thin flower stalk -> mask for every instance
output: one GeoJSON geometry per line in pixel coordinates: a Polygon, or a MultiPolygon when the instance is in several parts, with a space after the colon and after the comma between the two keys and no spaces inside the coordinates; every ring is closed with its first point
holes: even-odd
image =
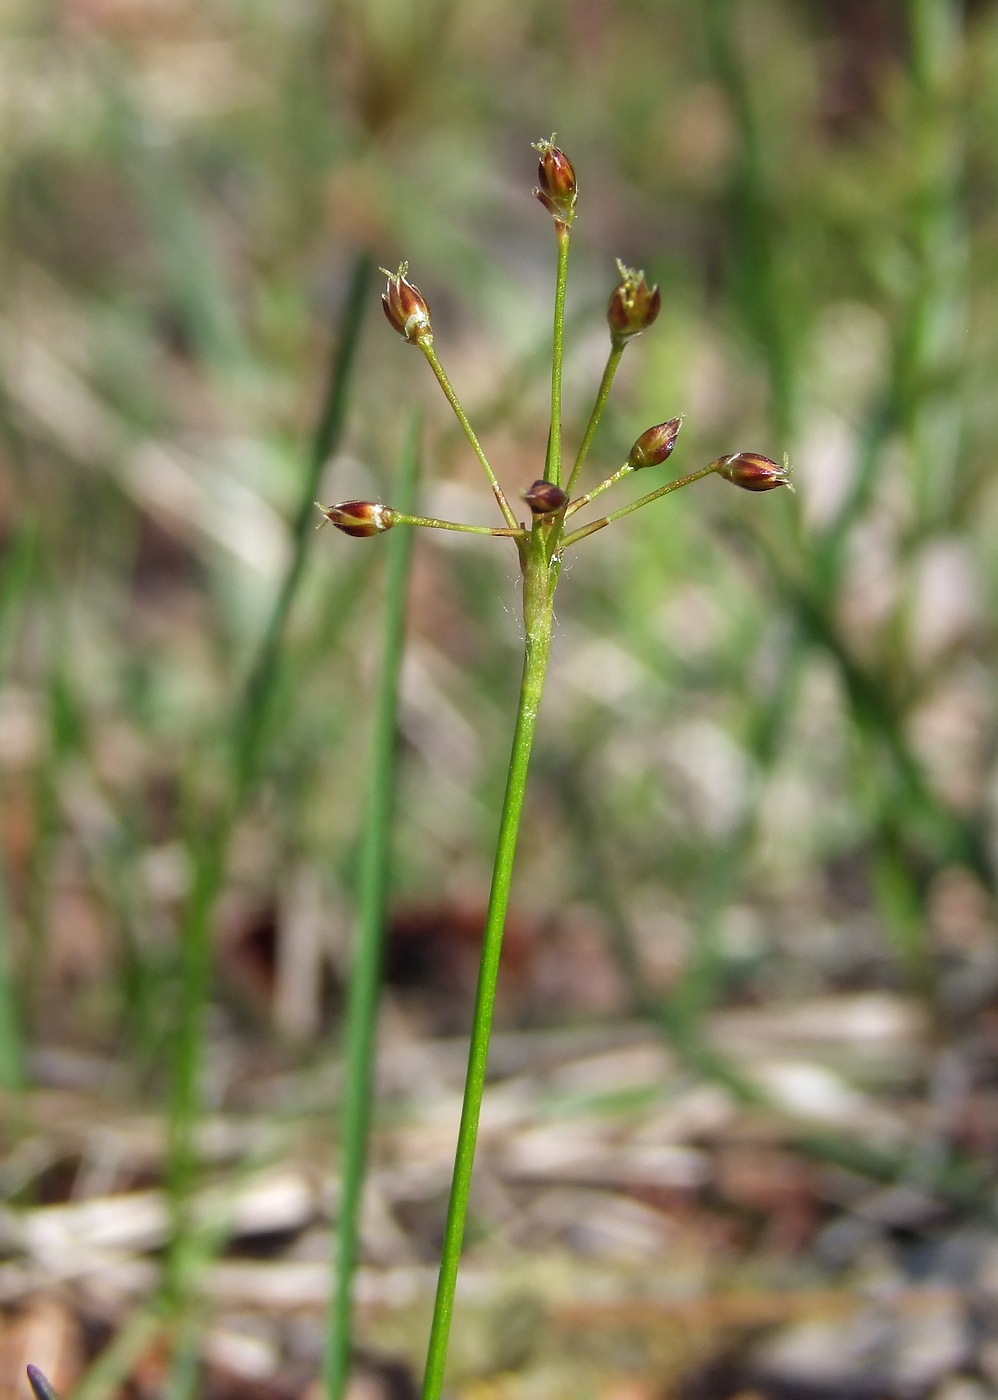
{"type": "Polygon", "coordinates": [[[559,488],[562,483],[562,385],[564,350],[564,328],[568,262],[570,246],[570,231],[575,216],[578,188],[573,166],[552,135],[551,140],[543,140],[533,144],[539,155],[538,182],[533,194],[553,216],[558,244],[558,256],[554,312],[551,388],[551,412],[544,478],[559,488]]]}
{"type": "Polygon", "coordinates": [[[618,259],[618,268],[621,280],[611,296],[607,311],[607,320],[611,337],[611,347],[594,405],[581,442],[567,487],[571,496],[588,455],[591,444],[605,408],[624,349],[629,341],[649,328],[658,317],[661,305],[659,286],[649,287],[644,272],[629,268],[618,259]]]}
{"type": "MultiPolygon", "coordinates": [[[[567,486],[569,496],[575,488],[584,465],[587,459],[589,450],[610,394],[615,376],[622,357],[626,342],[616,342],[612,343],[595,402],[586,427],[567,486]]],[[[620,477],[618,476],[608,480],[600,489],[604,489],[620,477]]]]}
{"type": "MultiPolygon", "coordinates": [[[[518,525],[433,350],[428,305],[405,276],[406,266],[390,276],[384,300],[387,319],[405,340],[421,347],[487,472],[510,528],[490,529],[422,517],[378,503],[354,501],[319,508],[341,533],[366,538],[406,524],[509,537],[516,543],[521,567],[525,648],[518,705],[484,931],[461,1117],[421,1400],[441,1400],[487,1064],[501,950],[531,752],[551,646],[554,598],[564,549],[660,497],[714,473],[746,490],[759,492],[790,484],[788,469],[757,453],[739,452],[718,459],[573,532],[565,524],[576,511],[634,471],[660,466],[672,452],[683,420],[676,416],[641,433],[623,466],[575,502],[561,483],[561,375],[569,231],[575,212],[577,189],[571,164],[553,141],[540,142],[539,187],[533,192],[554,217],[559,244],[553,357],[551,414],[545,475],[521,493],[533,517],[530,530],[518,525]]],[[[607,316],[611,337],[611,353],[569,485],[574,486],[607,399],[624,344],[656,320],[661,296],[640,274],[620,265],[622,280],[612,296],[607,316]]],[[[339,1400],[340,1391],[330,1388],[330,1400],[339,1400]]]]}
{"type": "Polygon", "coordinates": [[[606,516],[591,522],[565,537],[561,543],[561,548],[565,549],[594,533],[608,526],[613,522],[663,496],[671,493],[711,474],[716,470],[712,465],[673,481],[606,516]]]}
{"type": "Polygon", "coordinates": [[[628,475],[636,471],[660,465],[672,454],[683,421],[680,416],[655,426],[642,433],[632,447],[627,460],[621,467],[589,492],[568,504],[565,511],[566,519],[628,475]]]}
{"type": "Polygon", "coordinates": [[[562,391],[564,348],[564,328],[568,262],[570,246],[570,232],[568,224],[556,223],[558,246],[557,278],[554,314],[551,389],[551,417],[545,473],[545,477],[556,485],[561,485],[562,471],[562,391]]]}
{"type": "Polygon", "coordinates": [[[431,339],[422,339],[419,346],[435,375],[487,476],[498,504],[510,529],[516,530],[517,524],[515,515],[457,396],[436,354],[431,339]]]}
{"type": "Polygon", "coordinates": [[[365,537],[386,532],[398,525],[406,525],[509,538],[526,541],[528,534],[523,527],[509,528],[478,526],[415,515],[376,503],[360,501],[350,501],[327,507],[318,502],[314,503],[326,519],[344,533],[357,537],[365,537]]]}
{"type": "Polygon", "coordinates": [[[626,462],[616,471],[606,478],[586,494],[572,500],[565,510],[566,519],[576,513],[633,472],[635,468],[626,462]]]}

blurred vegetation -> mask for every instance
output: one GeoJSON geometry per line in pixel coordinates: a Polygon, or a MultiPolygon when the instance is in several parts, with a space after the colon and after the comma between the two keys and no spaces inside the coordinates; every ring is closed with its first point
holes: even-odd
{"type": "MultiPolygon", "coordinates": [[[[290,557],[294,519],[356,257],[393,267],[404,256],[433,308],[438,348],[511,496],[540,474],[554,252],[546,217],[532,198],[532,140],[556,130],[581,179],[570,283],[566,396],[569,443],[585,422],[605,351],[604,307],[619,256],[662,284],[664,315],[627,355],[588,469],[614,468],[647,425],[684,412],[678,473],[742,448],[792,458],[798,495],[751,499],[713,479],[595,536],[568,569],[525,829],[505,1015],[515,1025],[653,1012],[691,1055],[703,1058],[702,1013],[725,1000],[787,1000],[826,989],[907,986],[927,1002],[944,1044],[997,989],[993,839],[998,488],[995,483],[998,9],[993,3],[739,0],[531,3],[527,0],[346,0],[337,6],[160,0],[69,0],[7,7],[2,20],[2,156],[0,731],[3,809],[3,1079],[10,1088],[36,1074],[39,1048],[69,1045],[122,1057],[131,1085],[161,1094],[177,1008],[178,938],[199,834],[229,807],[231,720],[290,557]]],[[[381,579],[380,542],[312,536],[257,770],[238,812],[215,933],[213,1038],[252,1033],[271,1057],[307,1057],[338,1036],[344,929],[351,905],[381,579]],[[293,934],[311,919],[325,930],[311,946],[293,934]]],[[[418,538],[403,696],[395,893],[402,984],[405,928],[452,920],[453,958],[483,905],[519,668],[513,553],[497,540],[418,538]]],[[[423,502],[429,514],[492,522],[490,494],[421,362],[384,327],[373,291],[342,442],[323,470],[322,500],[383,493],[413,404],[428,415],[423,502]]],[[[455,972],[429,1028],[464,1030],[470,989],[455,972]]]]}

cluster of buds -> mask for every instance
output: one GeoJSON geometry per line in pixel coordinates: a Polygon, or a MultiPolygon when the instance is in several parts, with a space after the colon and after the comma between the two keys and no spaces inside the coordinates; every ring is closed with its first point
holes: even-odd
{"type": "Polygon", "coordinates": [[[520,494],[532,514],[532,526],[518,521],[434,351],[429,304],[408,278],[408,264],[402,263],[396,273],[384,272],[388,280],[382,300],[387,320],[404,339],[422,349],[487,475],[507,524],[495,529],[401,514],[379,503],[352,501],[319,508],[327,520],[344,533],[360,538],[384,533],[398,524],[425,525],[450,530],[513,537],[524,562],[529,541],[540,531],[551,559],[566,547],[654,499],[713,473],[744,490],[763,492],[791,484],[786,459],[782,466],[756,452],[740,452],[719,458],[706,467],[658,488],[639,500],[567,534],[566,520],[626,475],[663,464],[672,455],[683,420],[676,416],[641,433],[621,467],[584,495],[572,499],[572,491],[603,409],[616,368],[627,342],[653,325],[661,310],[659,286],[650,286],[644,273],[618,263],[620,279],[606,309],[612,347],[600,391],[569,481],[562,485],[560,455],[560,331],[559,314],[563,314],[563,279],[569,232],[575,213],[578,186],[572,164],[552,139],[534,144],[539,153],[538,186],[533,192],[555,218],[560,247],[555,349],[559,413],[552,413],[552,434],[558,426],[558,450],[549,454],[548,472],[520,494]]]}

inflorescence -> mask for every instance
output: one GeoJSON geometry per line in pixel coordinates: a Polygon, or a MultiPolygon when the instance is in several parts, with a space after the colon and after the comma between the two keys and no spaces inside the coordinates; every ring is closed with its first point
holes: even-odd
{"type": "MultiPolygon", "coordinates": [[[[623,507],[571,532],[566,527],[570,516],[629,474],[662,464],[672,454],[683,420],[681,415],[649,428],[638,437],[623,465],[588,492],[573,499],[571,494],[597,425],[625,345],[652,325],[661,311],[659,286],[649,286],[643,272],[631,269],[618,260],[620,279],[611,296],[606,314],[612,346],[599,394],[567,485],[562,485],[559,458],[554,480],[540,479],[521,494],[533,517],[530,527],[518,520],[435,353],[429,304],[415,285],[408,280],[408,263],[402,263],[394,274],[382,268],[388,280],[382,300],[387,319],[407,343],[418,346],[429,363],[485,471],[505,521],[504,528],[481,527],[401,513],[379,503],[353,500],[319,508],[327,521],[346,534],[365,538],[404,524],[513,538],[524,561],[531,530],[544,530],[547,556],[557,560],[565,548],[663,495],[713,473],[746,490],[760,492],[791,485],[787,460],[781,465],[759,453],[743,451],[718,458],[704,468],[670,482],[623,507]]],[[[561,246],[567,251],[568,234],[575,216],[578,193],[574,167],[552,138],[534,144],[539,153],[538,186],[532,191],[553,217],[561,246]]],[[[552,411],[560,443],[560,340],[556,337],[557,408],[552,411]]],[[[559,261],[559,293],[563,302],[564,258],[559,261]]]]}

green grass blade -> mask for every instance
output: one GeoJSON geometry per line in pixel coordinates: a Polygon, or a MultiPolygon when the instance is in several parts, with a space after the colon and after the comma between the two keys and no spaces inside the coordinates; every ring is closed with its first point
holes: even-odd
{"type": "MultiPolygon", "coordinates": [[[[324,1380],[329,1400],[341,1400],[349,1377],[352,1329],[352,1288],[358,1253],[360,1209],[366,1163],[374,1071],[375,1037],[390,870],[390,835],[395,789],[398,698],[413,529],[397,529],[386,539],[387,568],[380,669],[377,683],[357,901],[357,923],[346,1010],[344,1062],[344,1094],[341,1115],[341,1193],[335,1234],[334,1275],[329,1318],[324,1380]]],[[[414,414],[407,432],[393,499],[397,509],[408,514],[415,510],[419,462],[419,420],[414,414]]]]}
{"type": "Polygon", "coordinates": [[[209,990],[211,966],[211,933],[215,909],[224,881],[230,836],[258,773],[271,705],[280,685],[283,645],[287,624],[303,575],[317,488],[324,463],[342,435],[370,275],[370,261],[362,256],[356,263],[337,338],[337,346],[324,409],[308,455],[301,494],[293,525],[293,548],[289,566],[232,723],[231,782],[224,809],[205,822],[192,843],[194,862],[193,884],[180,935],[180,1013],[175,1045],[170,1108],[168,1183],[174,1211],[174,1242],[168,1257],[165,1288],[169,1300],[178,1305],[185,1291],[191,1227],[187,1212],[194,1178],[194,1137],[200,1110],[200,1079],[203,1060],[204,1012],[209,990]]]}
{"type": "MultiPolygon", "coordinates": [[[[11,921],[6,888],[6,873],[0,855],[0,1087],[14,1093],[23,1087],[25,1059],[22,1026],[11,948],[11,921]]],[[[0,689],[6,680],[11,654],[33,576],[36,545],[36,528],[28,524],[11,544],[0,582],[0,689]]]]}

